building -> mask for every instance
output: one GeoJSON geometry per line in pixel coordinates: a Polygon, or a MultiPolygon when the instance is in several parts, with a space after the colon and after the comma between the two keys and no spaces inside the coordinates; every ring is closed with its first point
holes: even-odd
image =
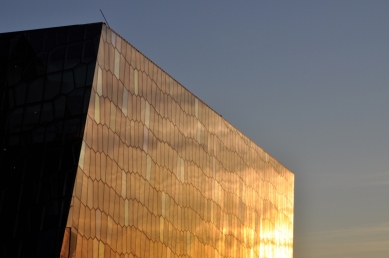
{"type": "Polygon", "coordinates": [[[103,23],[89,24],[0,34],[0,116],[1,153],[0,160],[1,176],[0,185],[1,257],[231,257],[293,257],[293,243],[294,175],[136,49],[103,23]]]}

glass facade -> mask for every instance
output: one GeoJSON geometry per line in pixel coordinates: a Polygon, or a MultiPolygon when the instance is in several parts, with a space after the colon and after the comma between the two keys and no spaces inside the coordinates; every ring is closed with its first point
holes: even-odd
{"type": "Polygon", "coordinates": [[[8,122],[1,129],[4,140],[0,162],[8,171],[1,185],[2,196],[0,209],[1,223],[7,222],[9,241],[2,244],[6,257],[14,257],[15,249],[20,253],[19,257],[34,257],[26,254],[51,254],[56,252],[62,257],[287,257],[293,257],[293,237],[294,175],[151,61],[104,24],[95,24],[16,33],[0,34],[1,56],[7,56],[7,61],[1,63],[1,119],[8,122]],[[44,75],[36,74],[33,79],[21,80],[28,72],[13,71],[18,55],[12,52],[18,34],[29,40],[29,33],[42,35],[31,41],[31,60],[39,60],[40,55],[46,57],[44,65],[36,65],[35,71],[45,70],[44,75]],[[51,49],[44,51],[46,36],[55,34],[51,49]],[[56,242],[49,248],[43,247],[40,238],[56,242]],[[79,28],[83,33],[71,33],[71,28],[79,28]],[[66,30],[66,40],[56,35],[66,30]],[[35,212],[35,222],[31,224],[30,212],[35,212]],[[30,136],[31,147],[26,147],[26,138],[30,136]],[[53,80],[57,86],[45,86],[53,80]],[[29,231],[29,237],[19,233],[29,231]],[[40,112],[39,119],[34,116],[35,112],[40,112]],[[43,50],[36,51],[38,44],[43,50]]]}
{"type": "Polygon", "coordinates": [[[0,157],[0,169],[1,173],[0,186],[0,230],[2,238],[0,242],[0,257],[58,257],[60,252],[68,215],[83,137],[101,32],[102,23],[95,24],[0,34],[0,157]]]}

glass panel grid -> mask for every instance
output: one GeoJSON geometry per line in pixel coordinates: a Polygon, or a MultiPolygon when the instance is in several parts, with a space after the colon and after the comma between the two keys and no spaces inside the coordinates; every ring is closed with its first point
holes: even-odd
{"type": "Polygon", "coordinates": [[[179,256],[200,257],[293,257],[293,197],[294,175],[244,136],[216,113],[130,45],[105,26],[108,41],[99,45],[105,50],[98,53],[108,54],[98,66],[93,87],[94,105],[90,110],[85,130],[88,141],[100,143],[86,146],[88,155],[82,155],[76,180],[76,189],[73,197],[82,209],[74,207],[68,223],[74,233],[78,236],[71,252],[78,253],[79,249],[90,247],[100,255],[109,253],[114,257],[135,255],[139,257],[152,256],[175,257],[179,256]],[[91,230],[89,224],[82,224],[87,215],[93,217],[96,224],[95,229],[91,230]],[[86,162],[86,157],[97,160],[86,162]],[[97,196],[99,201],[92,201],[92,197],[97,196]],[[126,49],[126,53],[120,54],[122,49],[126,49]],[[84,171],[87,163],[89,171],[84,171]]]}

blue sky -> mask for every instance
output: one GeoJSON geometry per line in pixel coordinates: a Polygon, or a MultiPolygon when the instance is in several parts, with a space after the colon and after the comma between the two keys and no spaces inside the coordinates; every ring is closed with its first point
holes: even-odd
{"type": "Polygon", "coordinates": [[[389,1],[157,1],[33,1],[3,0],[0,9],[0,32],[5,32],[104,21],[99,9],[103,10],[110,26],[118,33],[270,154],[295,173],[295,214],[294,253],[296,258],[327,257],[340,258],[351,257],[355,258],[364,257],[387,258],[389,254],[389,118],[389,1]]]}

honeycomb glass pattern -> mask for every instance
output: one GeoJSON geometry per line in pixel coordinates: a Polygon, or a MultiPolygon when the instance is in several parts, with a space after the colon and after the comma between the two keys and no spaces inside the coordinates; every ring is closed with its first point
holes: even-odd
{"type": "Polygon", "coordinates": [[[293,257],[294,175],[151,61],[109,28],[103,24],[84,131],[73,193],[62,250],[61,257],[250,257],[276,258],[293,257]]]}
{"type": "Polygon", "coordinates": [[[0,245],[0,257],[58,257],[62,246],[65,230],[83,138],[85,125],[100,39],[102,23],[73,26],[0,34],[0,161],[1,178],[0,183],[0,230],[2,238],[0,245]]]}

